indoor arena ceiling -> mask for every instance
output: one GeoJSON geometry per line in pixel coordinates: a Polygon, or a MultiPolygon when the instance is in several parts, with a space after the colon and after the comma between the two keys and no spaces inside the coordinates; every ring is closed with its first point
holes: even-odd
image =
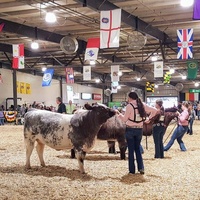
{"type": "MultiPolygon", "coordinates": [[[[25,69],[21,70],[27,72],[38,75],[42,75],[41,68],[44,67],[56,69],[54,74],[58,79],[65,76],[65,67],[73,67],[75,72],[75,83],[94,85],[95,87],[110,86],[110,68],[111,64],[119,64],[123,74],[120,78],[120,85],[125,85],[131,87],[144,88],[146,81],[153,81],[156,83],[162,83],[164,79],[154,79],[153,74],[153,70],[154,66],[151,57],[156,55],[160,61],[164,61],[164,72],[169,71],[170,68],[176,69],[171,78],[171,84],[182,83],[193,86],[195,81],[186,80],[182,80],[182,75],[187,75],[187,69],[186,60],[177,60],[177,29],[184,29],[193,28],[194,32],[193,55],[196,60],[200,60],[200,20],[192,21],[193,7],[185,8],[180,5],[180,0],[113,0],[47,0],[43,1],[39,0],[0,0],[0,22],[5,24],[0,35],[0,61],[5,64],[9,68],[12,61],[12,44],[24,43],[25,47],[25,69]],[[99,37],[100,15],[100,10],[111,10],[116,8],[122,8],[122,19],[120,37],[120,47],[116,48],[102,49],[99,51],[98,60],[92,68],[92,81],[83,81],[83,65],[90,64],[84,60],[84,54],[88,38],[99,37]],[[79,48],[77,52],[73,54],[67,54],[62,51],[60,47],[60,40],[65,36],[73,36],[79,41],[79,48]],[[146,44],[140,48],[131,46],[127,39],[133,37],[136,31],[143,33],[147,38],[146,44]],[[53,11],[57,17],[57,22],[50,24],[45,21],[45,12],[53,11]],[[32,50],[30,46],[32,41],[37,39],[39,43],[39,50],[32,50]],[[99,78],[106,83],[95,83],[95,78],[99,78]],[[139,76],[142,81],[135,81],[139,76]]],[[[198,75],[196,81],[200,81],[200,75],[198,75]]]]}

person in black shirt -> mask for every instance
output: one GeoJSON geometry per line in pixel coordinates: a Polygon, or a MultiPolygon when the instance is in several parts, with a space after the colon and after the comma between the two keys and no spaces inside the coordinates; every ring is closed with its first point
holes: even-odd
{"type": "Polygon", "coordinates": [[[57,97],[56,100],[57,105],[58,103],[58,107],[57,111],[58,113],[62,113],[65,114],[66,112],[66,107],[64,103],[62,101],[61,97],[57,97]]]}

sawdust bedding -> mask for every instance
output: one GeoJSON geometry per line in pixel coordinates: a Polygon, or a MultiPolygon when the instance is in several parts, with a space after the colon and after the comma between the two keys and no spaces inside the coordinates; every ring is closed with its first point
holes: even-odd
{"type": "MultiPolygon", "coordinates": [[[[189,200],[200,200],[200,192],[199,188],[200,182],[200,169],[199,165],[200,145],[200,121],[196,120],[194,123],[194,135],[185,135],[183,139],[188,150],[185,152],[180,152],[177,141],[165,155],[165,159],[154,159],[154,145],[152,136],[148,137],[146,147],[146,137],[143,138],[142,143],[145,150],[143,156],[145,168],[145,175],[138,174],[132,175],[128,174],[128,165],[127,160],[120,160],[119,154],[108,154],[107,142],[103,141],[97,141],[93,150],[86,156],[85,165],[86,174],[80,174],[78,170],[78,163],[76,159],[70,159],[70,152],[57,151],[45,146],[44,156],[47,166],[43,168],[39,166],[39,160],[36,154],[36,149],[34,149],[31,159],[32,170],[24,170],[25,158],[25,148],[23,140],[23,126],[8,125],[0,126],[0,134],[1,138],[0,147],[0,200],[34,200],[38,199],[43,200],[108,200],[116,199],[133,200],[170,200],[174,199],[189,200]]],[[[174,125],[170,125],[167,130],[164,140],[169,140],[169,135],[174,125]]]]}

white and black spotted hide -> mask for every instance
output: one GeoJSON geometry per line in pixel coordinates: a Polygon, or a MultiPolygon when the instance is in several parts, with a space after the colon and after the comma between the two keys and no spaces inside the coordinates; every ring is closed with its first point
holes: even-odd
{"type": "Polygon", "coordinates": [[[92,148],[95,138],[101,126],[106,120],[115,115],[115,111],[99,104],[94,106],[86,106],[89,110],[83,113],[78,114],[74,115],[68,115],[50,112],[51,111],[37,110],[32,110],[25,114],[24,132],[24,136],[26,147],[26,168],[30,168],[30,158],[34,145],[35,141],[37,141],[37,145],[36,149],[42,166],[45,166],[43,155],[44,146],[46,145],[54,149],[58,150],[75,148],[76,152],[76,156],[78,160],[79,164],[79,169],[81,173],[84,173],[83,160],[84,162],[85,153],[92,148]]]}

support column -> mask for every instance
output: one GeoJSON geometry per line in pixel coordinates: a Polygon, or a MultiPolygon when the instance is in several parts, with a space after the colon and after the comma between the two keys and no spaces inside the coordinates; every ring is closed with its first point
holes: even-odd
{"type": "Polygon", "coordinates": [[[62,82],[62,78],[61,76],[59,81],[60,85],[60,96],[63,101],[63,93],[62,82]]]}
{"type": "Polygon", "coordinates": [[[14,69],[12,70],[13,74],[13,95],[14,109],[16,112],[17,106],[17,74],[16,69],[14,69]]]}

